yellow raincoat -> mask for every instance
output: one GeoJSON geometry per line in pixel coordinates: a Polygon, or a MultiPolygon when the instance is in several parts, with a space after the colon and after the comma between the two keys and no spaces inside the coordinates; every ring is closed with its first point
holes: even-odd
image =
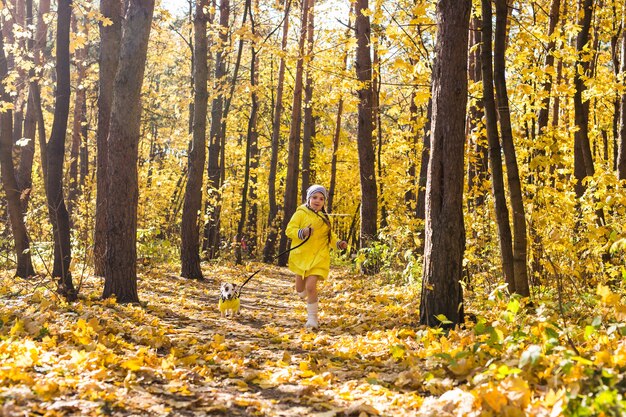
{"type": "Polygon", "coordinates": [[[324,279],[328,277],[330,266],[330,247],[335,248],[338,241],[337,237],[332,232],[330,226],[323,220],[325,219],[329,222],[328,217],[322,212],[317,213],[304,204],[297,208],[291,219],[287,226],[285,233],[291,240],[291,247],[295,247],[304,241],[298,238],[298,230],[311,226],[313,232],[306,243],[290,252],[288,266],[291,271],[303,277],[314,275],[318,276],[324,279]]]}

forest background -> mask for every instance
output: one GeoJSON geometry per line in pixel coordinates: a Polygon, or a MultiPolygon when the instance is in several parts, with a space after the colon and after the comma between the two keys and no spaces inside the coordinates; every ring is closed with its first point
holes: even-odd
{"type": "MultiPolygon", "coordinates": [[[[13,0],[0,3],[2,19],[0,154],[3,193],[0,200],[2,287],[0,338],[2,412],[9,416],[28,408],[50,413],[115,412],[204,408],[207,412],[277,413],[276,404],[305,407],[302,414],[396,414],[413,411],[470,415],[619,415],[624,411],[625,319],[623,302],[626,181],[626,11],[623,2],[608,0],[473,1],[456,10],[467,26],[449,52],[464,65],[441,60],[448,1],[336,2],[193,1],[176,3],[176,12],[149,1],[13,0]],[[330,305],[327,316],[338,331],[311,335],[278,318],[272,326],[259,326],[256,344],[242,349],[236,323],[202,315],[203,303],[214,300],[219,280],[243,281],[253,266],[267,269],[259,289],[290,281],[271,263],[288,242],[279,232],[308,184],[326,184],[331,192],[327,207],[336,233],[350,243],[350,250],[333,258],[341,271],[325,291],[337,299],[343,292],[378,307],[377,314],[361,313],[356,323],[330,305]],[[462,211],[462,221],[434,222],[437,197],[462,211]],[[206,327],[190,331],[188,322],[166,323],[172,301],[206,327]],[[449,198],[436,194],[434,177],[458,177],[464,185],[449,198]],[[434,94],[446,88],[445,71],[461,74],[468,84],[455,84],[457,101],[434,94]],[[267,362],[250,367],[245,356],[269,339],[267,362]],[[288,382],[304,389],[283,395],[273,392],[268,403],[253,396],[288,382]],[[153,403],[142,401],[139,391],[152,383],[162,387],[153,403]],[[441,125],[457,126],[462,121],[463,135],[438,134],[441,125]],[[175,285],[183,296],[179,299],[153,289],[175,285]],[[455,241],[448,252],[432,237],[445,235],[455,241]],[[357,387],[372,401],[361,402],[346,393],[357,387]],[[219,395],[234,390],[252,395],[244,400],[219,395]],[[359,370],[341,368],[356,358],[363,361],[359,370]],[[444,119],[456,102],[463,112],[444,119]],[[201,337],[203,347],[184,351],[201,337]],[[316,357],[311,342],[326,349],[316,357]],[[88,369],[90,385],[78,383],[88,369]],[[453,265],[447,272],[431,265],[453,265]],[[324,388],[324,403],[314,400],[324,388]]],[[[249,303],[262,306],[262,292],[249,303]]]]}

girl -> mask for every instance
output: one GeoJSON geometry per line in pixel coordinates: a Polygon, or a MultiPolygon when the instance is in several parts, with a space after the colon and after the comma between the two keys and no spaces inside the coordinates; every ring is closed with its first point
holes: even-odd
{"type": "Polygon", "coordinates": [[[324,209],[325,202],[328,195],[327,191],[322,185],[312,185],[307,189],[306,198],[306,203],[298,207],[287,226],[285,233],[291,240],[291,245],[294,249],[290,251],[288,268],[296,274],[296,291],[302,299],[307,299],[307,321],[305,326],[311,328],[318,328],[318,305],[317,282],[328,277],[330,265],[330,255],[329,250],[331,246],[343,249],[347,248],[347,242],[338,240],[331,230],[330,220],[324,209]]]}

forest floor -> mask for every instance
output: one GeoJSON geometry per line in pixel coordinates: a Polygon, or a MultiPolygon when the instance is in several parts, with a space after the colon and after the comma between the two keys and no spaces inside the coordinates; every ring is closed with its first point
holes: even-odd
{"type": "Polygon", "coordinates": [[[447,333],[418,326],[419,287],[389,283],[379,277],[365,277],[345,268],[334,269],[329,279],[320,284],[320,330],[305,330],[306,304],[295,295],[292,276],[287,269],[258,264],[241,267],[211,264],[204,281],[186,280],[166,266],[142,267],[138,283],[141,305],[120,305],[111,300],[100,300],[103,281],[91,276],[83,280],[78,302],[68,304],[57,298],[50,283],[0,277],[0,416],[44,415],[49,416],[109,415],[116,416],[397,416],[559,416],[564,409],[568,384],[577,383],[579,393],[585,388],[580,379],[586,369],[607,366],[606,362],[568,355],[554,347],[567,338],[542,318],[522,331],[522,319],[516,320],[521,304],[496,300],[488,314],[496,318],[447,333]],[[217,305],[220,281],[241,283],[257,268],[263,268],[243,289],[240,316],[222,319],[217,305]],[[570,360],[567,369],[557,361],[570,360]]]}

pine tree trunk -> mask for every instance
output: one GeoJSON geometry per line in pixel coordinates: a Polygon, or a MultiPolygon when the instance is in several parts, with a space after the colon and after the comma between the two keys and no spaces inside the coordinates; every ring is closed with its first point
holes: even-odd
{"type": "Polygon", "coordinates": [[[206,152],[206,138],[208,95],[208,64],[207,15],[204,11],[204,7],[208,5],[208,0],[197,0],[194,24],[194,98],[193,109],[192,142],[188,158],[188,180],[185,188],[185,192],[181,224],[181,276],[186,278],[199,279],[203,278],[200,262],[200,242],[199,219],[202,202],[202,186],[205,166],[206,152]]]}
{"type": "MultiPolygon", "coordinates": [[[[377,187],[375,167],[375,155],[373,145],[373,116],[372,107],[373,103],[372,68],[372,63],[370,47],[370,39],[371,31],[369,14],[365,13],[368,9],[368,0],[357,0],[356,5],[355,33],[357,41],[356,59],[355,63],[357,78],[361,84],[358,93],[359,100],[358,111],[357,141],[359,161],[360,184],[362,201],[361,208],[361,220],[360,243],[361,248],[368,248],[377,237],[378,205],[377,187]]],[[[376,273],[376,268],[371,269],[366,267],[363,273],[376,273]]]]}
{"type": "MultiPolygon", "coordinates": [[[[13,153],[12,120],[13,116],[11,110],[6,110],[0,114],[0,176],[7,200],[7,206],[12,230],[17,261],[16,276],[26,278],[35,274],[31,259],[31,255],[29,247],[29,240],[20,201],[20,191],[17,184],[12,157],[13,153]]],[[[0,80],[4,81],[8,75],[8,68],[6,56],[4,52],[4,37],[0,31],[0,80]]],[[[4,83],[0,81],[0,97],[3,102],[10,102],[10,97],[5,88],[4,83]]]]}
{"type": "Polygon", "coordinates": [[[509,107],[509,103],[505,75],[505,47],[507,40],[507,32],[508,0],[496,0],[496,24],[494,54],[494,80],[496,88],[496,101],[501,131],[502,143],[507,170],[507,177],[513,215],[513,227],[514,231],[513,248],[513,260],[515,287],[515,292],[525,297],[530,296],[527,269],[527,237],[525,213],[517,160],[512,131],[509,107]]]}
{"type": "MultiPolygon", "coordinates": [[[[273,261],[275,250],[275,242],[279,232],[279,228],[281,223],[278,217],[278,207],[276,197],[276,177],[278,162],[278,154],[280,143],[280,136],[281,118],[283,110],[283,97],[285,68],[286,64],[284,55],[281,55],[279,66],[276,94],[276,100],[273,115],[271,145],[270,170],[268,176],[268,197],[269,201],[268,226],[268,234],[263,251],[263,261],[267,263],[273,261]]],[[[291,5],[291,0],[286,0],[283,21],[283,29],[281,47],[281,51],[286,51],[288,38],[289,16],[291,5]]]]}
{"type": "MultiPolygon", "coordinates": [[[[303,81],[303,63],[305,48],[309,9],[314,0],[302,0],[302,25],[300,33],[299,45],[294,87],[290,130],[288,144],[288,152],[287,171],[282,220],[283,220],[282,230],[284,231],[297,206],[298,180],[301,129],[302,109],[303,81]]],[[[282,232],[279,247],[279,252],[284,252],[287,248],[288,238],[282,232]]],[[[285,254],[278,259],[278,264],[282,266],[287,265],[288,255],[285,254]]]]}
{"type": "Polygon", "coordinates": [[[108,168],[107,164],[108,152],[108,139],[115,75],[118,67],[120,46],[122,30],[121,24],[122,0],[100,0],[100,13],[113,23],[106,26],[100,23],[99,81],[97,132],[96,145],[96,198],[94,244],[94,275],[105,276],[105,263],[106,233],[108,229],[106,216],[108,200],[107,191],[108,168]]]}
{"type": "Polygon", "coordinates": [[[491,172],[491,178],[499,240],[504,278],[511,292],[515,292],[514,262],[512,244],[512,237],[509,220],[509,215],[506,201],[502,166],[500,141],[498,136],[496,106],[494,95],[491,45],[492,33],[492,15],[491,0],[482,0],[483,29],[482,34],[483,41],[481,54],[482,62],[483,98],[485,109],[486,130],[489,146],[489,157],[491,172]]]}
{"type": "Polygon", "coordinates": [[[53,228],[54,244],[54,259],[52,276],[59,279],[59,292],[69,300],[73,300],[77,297],[69,269],[71,261],[70,226],[69,217],[66,207],[63,194],[63,171],[65,147],[65,138],[67,130],[70,100],[70,56],[69,52],[71,9],[71,0],[59,0],[58,7],[56,53],[56,64],[57,84],[56,88],[54,118],[50,138],[47,145],[48,157],[48,174],[46,188],[49,218],[53,228]]]}
{"type": "Polygon", "coordinates": [[[138,179],[137,165],[141,118],[141,90],[145,68],[148,42],[154,7],[154,0],[130,0],[124,21],[123,37],[121,41],[118,68],[114,84],[108,143],[108,195],[116,197],[108,200],[106,216],[108,231],[106,238],[104,298],[116,296],[119,303],[138,302],[136,266],[137,255],[136,250],[138,179]]]}
{"type": "Polygon", "coordinates": [[[420,322],[425,325],[450,327],[464,322],[463,296],[460,281],[463,274],[462,264],[465,247],[465,236],[463,214],[465,119],[467,96],[467,68],[469,20],[471,1],[439,0],[437,4],[437,32],[435,66],[433,71],[432,90],[433,110],[430,160],[428,170],[426,209],[426,232],[423,282],[420,309],[420,322]]]}

